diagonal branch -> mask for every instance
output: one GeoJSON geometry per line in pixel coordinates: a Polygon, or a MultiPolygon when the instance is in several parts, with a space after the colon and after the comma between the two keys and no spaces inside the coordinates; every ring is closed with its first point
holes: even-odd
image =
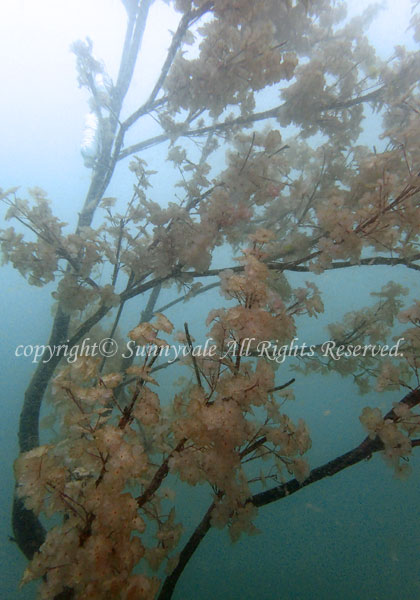
{"type": "MultiPolygon", "coordinates": [[[[254,495],[249,500],[254,506],[259,507],[284,498],[326,477],[332,476],[348,467],[370,458],[376,452],[382,450],[384,446],[378,436],[373,439],[367,437],[358,446],[346,453],[311,471],[308,477],[302,484],[295,479],[291,480],[286,483],[254,495]]],[[[190,559],[211,527],[211,516],[216,503],[212,502],[199,524],[180,553],[178,563],[174,570],[165,579],[157,600],[170,600],[178,580],[190,559]]],[[[404,404],[411,408],[420,404],[420,389],[416,388],[401,400],[399,404],[404,404]]],[[[392,409],[385,415],[384,419],[396,419],[395,413],[392,409]]],[[[412,440],[412,447],[420,446],[420,440],[412,440]]]]}
{"type": "Polygon", "coordinates": [[[190,26],[200,18],[213,7],[214,3],[211,1],[206,3],[198,9],[190,11],[184,14],[172,39],[165,62],[162,67],[161,72],[155,85],[147,101],[126,119],[121,126],[121,131],[124,132],[130,127],[142,116],[148,113],[156,104],[156,99],[163,85],[176,54],[182,43],[185,34],[190,26]]]}
{"type": "MultiPolygon", "coordinates": [[[[234,119],[228,119],[223,122],[218,122],[211,125],[190,129],[180,132],[180,137],[197,137],[212,133],[218,133],[226,131],[238,126],[242,126],[272,118],[278,118],[288,103],[286,102],[273,108],[246,116],[241,116],[234,119]]],[[[362,96],[357,97],[345,102],[339,102],[324,106],[319,106],[317,111],[322,112],[332,110],[340,110],[347,109],[365,102],[371,102],[378,99],[385,88],[381,87],[373,92],[362,96]]],[[[133,154],[162,143],[170,139],[169,134],[160,134],[160,135],[149,138],[126,148],[118,154],[118,161],[133,154]]]]}
{"type": "MultiPolygon", "coordinates": [[[[420,265],[415,264],[413,261],[420,260],[420,254],[416,254],[409,258],[400,258],[384,257],[380,256],[361,259],[356,263],[349,261],[335,261],[329,266],[325,267],[325,271],[352,267],[369,266],[381,266],[385,265],[392,266],[401,265],[414,270],[420,270],[420,265]]],[[[266,263],[269,269],[280,271],[307,272],[312,272],[309,268],[298,263],[300,263],[310,259],[318,253],[314,253],[309,257],[304,257],[295,261],[282,263],[278,262],[272,262],[266,263]]],[[[209,269],[202,272],[187,272],[189,276],[193,278],[210,277],[215,277],[220,275],[224,271],[228,270],[234,272],[243,272],[244,266],[233,265],[228,267],[209,269]]]]}

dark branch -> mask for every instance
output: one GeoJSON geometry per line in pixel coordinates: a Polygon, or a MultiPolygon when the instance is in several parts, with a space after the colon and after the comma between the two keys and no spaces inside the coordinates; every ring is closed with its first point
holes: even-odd
{"type": "MultiPolygon", "coordinates": [[[[212,133],[218,133],[230,130],[235,127],[249,125],[256,122],[273,118],[279,118],[287,103],[285,103],[270,109],[234,119],[228,119],[223,122],[216,123],[195,129],[190,129],[180,132],[180,137],[197,137],[212,133]]],[[[384,88],[379,89],[366,95],[354,98],[346,102],[339,102],[322,107],[318,107],[318,112],[347,109],[365,102],[371,102],[378,99],[384,88]]],[[[170,139],[170,136],[166,134],[161,134],[128,147],[119,153],[118,160],[120,160],[135,153],[164,142],[170,139]]]]}
{"type": "MultiPolygon", "coordinates": [[[[367,437],[358,446],[346,453],[311,471],[309,477],[301,484],[295,479],[291,480],[286,483],[256,494],[249,500],[257,507],[261,507],[272,502],[282,499],[326,477],[332,476],[348,467],[370,458],[376,452],[383,450],[384,446],[378,436],[373,439],[367,437]]],[[[164,581],[158,600],[170,600],[177,582],[188,562],[211,527],[211,515],[216,503],[212,502],[204,516],[179,555],[179,560],[175,569],[164,581]]],[[[399,402],[405,404],[410,408],[420,404],[420,389],[416,388],[399,402]]],[[[393,420],[397,418],[392,409],[383,418],[393,420]]],[[[412,447],[420,446],[420,440],[413,440],[412,447]]]]}

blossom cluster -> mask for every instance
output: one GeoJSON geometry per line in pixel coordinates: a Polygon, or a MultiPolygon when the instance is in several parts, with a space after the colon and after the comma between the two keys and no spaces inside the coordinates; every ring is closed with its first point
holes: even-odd
{"type": "Polygon", "coordinates": [[[389,465],[393,468],[397,477],[403,477],[410,473],[410,467],[407,461],[411,452],[412,447],[410,437],[420,432],[420,415],[417,414],[408,406],[402,402],[393,404],[392,418],[383,418],[380,408],[375,408],[365,407],[360,417],[360,421],[369,434],[369,437],[373,439],[378,437],[382,443],[384,448],[383,453],[384,458],[389,465]]]}
{"type": "MultiPolygon", "coordinates": [[[[281,409],[275,397],[275,371],[267,358],[244,360],[230,355],[225,349],[251,331],[258,338],[289,337],[294,333],[293,314],[269,286],[268,270],[263,261],[263,246],[269,242],[270,234],[262,229],[251,236],[252,246],[243,254],[241,274],[224,274],[222,293],[235,301],[235,306],[210,313],[208,324],[214,323],[209,334],[217,341],[211,357],[192,354],[187,358],[196,378],[167,405],[152,388],[158,384],[151,371],[155,357],[146,355],[142,364],[132,364],[125,373],[113,372],[101,374],[99,360],[85,355],[63,369],[53,381],[52,400],[60,433],[57,439],[21,455],[15,464],[18,495],[24,499],[26,507],[49,518],[58,514],[63,521],[50,529],[43,544],[25,572],[23,583],[43,577],[40,589],[41,598],[49,598],[70,587],[79,598],[153,599],[159,587],[159,579],[148,574],[149,569],[159,570],[164,562],[168,573],[177,563],[176,549],[183,530],[182,524],[177,522],[173,494],[163,490],[162,483],[168,474],[190,485],[207,484],[215,501],[211,521],[217,527],[228,526],[233,541],[242,533],[255,533],[256,510],[251,501],[253,487],[270,479],[279,480],[289,473],[302,483],[309,473],[309,467],[303,456],[311,446],[309,432],[302,418],[296,425],[281,409]],[[256,479],[249,464],[264,459],[264,467],[256,479]]],[[[173,325],[165,315],[157,313],[153,321],[140,323],[128,334],[134,342],[165,347],[169,342],[161,336],[172,335],[173,325]]],[[[297,292],[304,307],[308,293],[297,292]]]]}

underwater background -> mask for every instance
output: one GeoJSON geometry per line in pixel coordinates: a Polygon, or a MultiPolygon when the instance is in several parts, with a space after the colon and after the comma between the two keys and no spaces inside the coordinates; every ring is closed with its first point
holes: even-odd
{"type": "MultiPolygon", "coordinates": [[[[420,598],[420,524],[419,520],[420,454],[414,452],[410,462],[413,472],[406,481],[396,480],[379,455],[307,488],[297,494],[261,509],[255,523],[262,533],[254,537],[244,536],[233,546],[226,531],[212,530],[202,543],[181,578],[173,597],[177,599],[208,600],[217,597],[225,600],[322,599],[396,600],[402,598],[420,598]]],[[[36,185],[47,191],[55,213],[73,229],[90,179],[90,171],[84,167],[80,151],[84,119],[87,112],[86,94],[77,87],[74,56],[69,51],[70,42],[90,36],[94,43],[95,54],[103,59],[112,74],[117,67],[126,18],[118,0],[42,0],[38,2],[4,0],[0,5],[0,128],[0,186],[4,189],[17,185],[23,190],[36,185]]],[[[10,514],[14,483],[12,465],[17,455],[17,428],[23,395],[34,367],[30,358],[16,358],[15,349],[18,344],[45,344],[50,328],[53,284],[40,288],[32,287],[7,264],[1,269],[0,412],[1,436],[0,543],[0,597],[11,600],[36,598],[36,585],[17,589],[26,561],[11,540],[10,514]]],[[[309,455],[310,466],[315,467],[356,446],[365,436],[358,419],[364,405],[386,408],[403,396],[403,392],[360,395],[351,380],[332,374],[327,377],[297,375],[294,387],[296,399],[286,410],[292,419],[304,417],[310,429],[313,445],[309,455]]],[[[379,267],[368,277],[356,267],[312,277],[322,291],[329,323],[369,301],[369,294],[392,279],[410,288],[413,297],[419,298],[420,284],[418,275],[401,267],[379,267]]],[[[156,2],[152,8],[152,24],[143,43],[144,49],[129,99],[129,108],[138,105],[144,89],[149,89],[171,38],[167,30],[175,30],[177,17],[164,3],[156,2]]],[[[395,44],[411,44],[406,32],[410,11],[409,2],[391,1],[370,30],[370,38],[381,57],[389,56],[395,44]]],[[[146,151],[152,167],[159,170],[159,188],[154,200],[166,204],[172,195],[170,166],[162,163],[160,147],[146,151]]],[[[190,330],[202,331],[203,315],[222,302],[216,290],[205,302],[202,297],[187,304],[190,330]]],[[[203,514],[202,489],[188,488],[181,517],[185,527],[193,527],[203,514]]],[[[132,182],[124,162],[118,170],[107,193],[122,198],[129,196],[132,182]]],[[[308,344],[328,338],[323,317],[316,322],[312,319],[300,334],[308,344]]],[[[378,144],[376,115],[364,122],[363,143],[378,144]]],[[[121,333],[126,334],[144,304],[131,307],[121,333]]],[[[183,320],[184,305],[167,312],[172,321],[183,320]]],[[[282,379],[291,378],[291,359],[283,365],[282,379]]],[[[354,13],[368,5],[363,1],[349,2],[354,13]]],[[[301,283],[299,274],[291,274],[291,283],[301,283]]]]}

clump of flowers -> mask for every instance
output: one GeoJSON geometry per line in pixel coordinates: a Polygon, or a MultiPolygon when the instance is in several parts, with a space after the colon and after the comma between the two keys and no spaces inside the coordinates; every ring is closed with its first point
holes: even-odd
{"type": "Polygon", "coordinates": [[[412,411],[410,407],[403,403],[394,403],[393,411],[383,418],[380,408],[375,408],[365,407],[360,418],[361,423],[367,431],[371,439],[378,437],[384,446],[383,454],[385,461],[394,469],[396,477],[402,477],[410,473],[410,468],[407,461],[412,449],[410,438],[412,436],[420,431],[420,416],[412,411]]]}
{"type": "MultiPolygon", "coordinates": [[[[53,401],[61,432],[57,440],[21,455],[15,465],[18,494],[37,515],[61,515],[62,521],[52,528],[24,574],[23,583],[42,577],[40,598],[51,598],[70,587],[77,598],[119,598],[123,600],[155,598],[160,584],[159,578],[149,575],[149,569],[159,570],[164,562],[168,573],[177,563],[176,549],[183,531],[182,524],[176,521],[176,506],[161,484],[169,473],[190,485],[209,484],[214,504],[211,521],[217,527],[228,526],[233,541],[244,532],[251,534],[257,531],[252,522],[257,512],[251,501],[254,486],[282,477],[284,471],[295,476],[301,483],[309,475],[309,466],[302,457],[312,444],[303,419],[296,425],[282,412],[276,399],[275,371],[267,358],[244,357],[236,350],[246,335],[260,339],[287,339],[294,334],[295,307],[291,312],[270,287],[263,246],[271,241],[269,233],[263,230],[251,235],[252,246],[243,253],[241,272],[223,275],[222,294],[235,301],[235,306],[212,311],[207,322],[213,324],[210,334],[216,342],[216,350],[210,357],[192,354],[190,361],[196,379],[168,405],[162,405],[159,395],[151,388],[158,385],[151,372],[156,356],[147,352],[142,364],[132,364],[125,374],[113,372],[102,376],[99,363],[95,358],[83,357],[65,367],[54,380],[53,401]],[[262,459],[264,467],[256,478],[251,464],[262,459]]],[[[138,324],[128,335],[138,344],[163,348],[168,342],[160,336],[172,334],[173,325],[162,313],[152,321],[138,324]]],[[[301,294],[303,306],[308,294],[301,294]]],[[[186,328],[188,344],[193,344],[186,328]]]]}

